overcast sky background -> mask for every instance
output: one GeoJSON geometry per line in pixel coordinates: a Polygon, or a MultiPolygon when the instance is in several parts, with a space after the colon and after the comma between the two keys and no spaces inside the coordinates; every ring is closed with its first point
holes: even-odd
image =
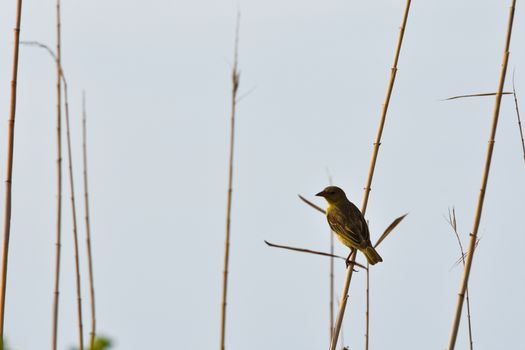
{"type": "MultiPolygon", "coordinates": [[[[326,169],[359,207],[405,1],[173,1],[62,1],[63,65],[69,84],[83,279],[84,324],[86,337],[89,330],[89,303],[81,179],[81,93],[87,92],[89,171],[98,331],[116,340],[116,350],[157,349],[212,349],[218,347],[226,201],[232,54],[237,6],[242,10],[239,63],[241,71],[240,94],[254,90],[238,104],[227,337],[227,349],[323,349],[329,345],[329,261],[325,258],[267,248],[263,240],[325,250],[329,249],[328,227],[324,217],[298,200],[299,192],[323,206],[324,202],[312,196],[328,184],[326,169]]],[[[493,97],[441,102],[443,98],[460,94],[496,91],[510,1],[413,1],[367,213],[374,241],[394,218],[408,211],[410,215],[378,249],[385,260],[371,271],[371,349],[441,349],[446,348],[462,270],[452,267],[459,255],[456,240],[443,215],[455,205],[460,232],[465,242],[472,227],[494,103],[493,97]]],[[[49,55],[41,49],[21,47],[20,56],[14,168],[12,228],[5,332],[10,345],[19,350],[47,349],[50,345],[55,230],[55,69],[49,55]]],[[[525,343],[525,280],[523,276],[525,237],[525,169],[512,97],[504,97],[493,161],[470,286],[475,349],[522,348],[525,343]]],[[[62,273],[61,277],[59,349],[68,349],[77,342],[74,265],[68,184],[64,167],[62,273]]],[[[4,178],[15,0],[0,3],[0,172],[4,178]]],[[[21,38],[55,45],[55,1],[24,0],[21,38]]],[[[344,340],[353,349],[364,348],[365,273],[354,275],[343,331],[344,340]]],[[[511,89],[512,70],[516,68],[516,86],[525,112],[525,7],[518,1],[506,89],[511,89]]],[[[344,263],[336,265],[336,292],[339,297],[344,275],[344,263]]],[[[459,349],[467,347],[466,319],[462,322],[458,342],[459,349]]],[[[337,245],[337,253],[346,254],[347,248],[337,245]]]]}

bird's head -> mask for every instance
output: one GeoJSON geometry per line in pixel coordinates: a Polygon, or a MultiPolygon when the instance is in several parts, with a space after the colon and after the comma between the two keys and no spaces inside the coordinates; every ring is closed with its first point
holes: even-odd
{"type": "Polygon", "coordinates": [[[346,200],[346,196],[343,190],[340,188],[336,186],[328,186],[322,191],[316,194],[316,196],[324,197],[329,204],[336,204],[344,200],[346,200]]]}

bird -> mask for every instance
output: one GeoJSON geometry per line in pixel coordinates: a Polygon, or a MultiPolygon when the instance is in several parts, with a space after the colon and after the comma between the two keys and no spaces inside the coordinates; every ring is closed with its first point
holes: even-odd
{"type": "Polygon", "coordinates": [[[370,235],[367,223],[362,213],[353,203],[348,200],[344,191],[340,188],[336,186],[329,186],[315,195],[325,198],[328,205],[326,211],[326,215],[329,226],[341,243],[350,248],[352,252],[356,249],[360,250],[365,256],[370,265],[374,265],[379,262],[384,261],[375,249],[370,240],[370,235]]]}

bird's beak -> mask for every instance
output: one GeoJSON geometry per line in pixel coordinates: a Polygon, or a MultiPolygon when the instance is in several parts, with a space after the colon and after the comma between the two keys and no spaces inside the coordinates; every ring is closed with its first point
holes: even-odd
{"type": "Polygon", "coordinates": [[[324,197],[325,193],[324,190],[320,192],[315,195],[316,196],[324,197]]]}

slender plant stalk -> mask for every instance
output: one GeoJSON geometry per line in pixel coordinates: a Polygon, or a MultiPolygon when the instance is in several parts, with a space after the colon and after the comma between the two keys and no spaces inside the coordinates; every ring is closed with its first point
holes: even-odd
{"type": "Polygon", "coordinates": [[[299,198],[308,205],[320,212],[326,215],[326,211],[312,202],[307,199],[301,195],[298,195],[299,198]]]}
{"type": "MultiPolygon", "coordinates": [[[[269,246],[269,247],[278,248],[294,251],[307,253],[317,255],[340,259],[344,261],[346,260],[346,258],[342,256],[331,253],[328,253],[309,249],[290,246],[273,243],[266,240],[264,240],[265,244],[269,246]]],[[[355,264],[358,265],[360,264],[355,264]]]]}
{"type": "Polygon", "coordinates": [[[516,0],[512,0],[512,4],[509,11],[508,25],[507,30],[505,47],[502,62],[497,93],[494,106],[492,126],[489,138],[485,165],[482,178],[481,188],[479,193],[476,211],[472,231],[469,242],[464,270],[458,294],[457,304],[453,320],[449,341],[448,349],[453,350],[455,347],[461,316],[463,304],[473,260],[478,231],[481,218],[484,200],[493,152],[499,116],[502,95],[509,57],[509,52],[516,0]]]}
{"type": "Polygon", "coordinates": [[[470,299],[469,290],[467,285],[466,292],[466,296],[467,312],[468,326],[468,330],[469,344],[470,350],[473,350],[473,342],[472,329],[471,316],[470,299]]]}
{"type": "Polygon", "coordinates": [[[373,178],[376,163],[380,144],[390,100],[392,93],[397,71],[397,66],[399,58],[409,12],[411,1],[407,0],[405,8],[402,23],[399,31],[398,40],[394,57],[393,65],[391,69],[391,73],[386,95],[382,108],[381,116],[373,151],[366,184],[362,204],[362,213],[365,215],[371,189],[371,185],[373,178]]]}
{"type": "Polygon", "coordinates": [[[524,137],[521,120],[518,103],[514,79],[514,73],[512,78],[513,90],[513,94],[515,105],[519,130],[520,132],[521,142],[523,153],[523,157],[525,162],[525,142],[524,137]]]}
{"type": "Polygon", "coordinates": [[[238,68],[238,54],[239,34],[240,14],[238,14],[236,26],[234,52],[234,62],[232,70],[232,84],[231,107],[230,141],[229,154],[229,165],[228,188],[227,204],[226,225],[226,232],[224,258],[223,284],[222,289],[221,325],[220,349],[225,350],[226,307],[227,303],[228,270],[229,272],[229,255],[231,219],[232,190],[233,178],[233,168],[235,125],[235,118],[237,99],[237,93],[239,85],[240,75],[238,68]]]}
{"type": "Polygon", "coordinates": [[[88,259],[89,279],[90,291],[91,313],[90,347],[90,350],[94,350],[96,331],[95,295],[93,271],[93,264],[91,240],[90,219],[89,207],[88,184],[87,161],[87,145],[86,108],[85,93],[83,92],[82,106],[83,116],[82,120],[83,150],[83,167],[84,197],[85,215],[86,235],[87,251],[88,259]]]}
{"type": "Polygon", "coordinates": [[[349,350],[349,347],[344,345],[345,343],[344,333],[344,329],[342,329],[341,332],[341,350],[349,350]]]}
{"type": "Polygon", "coordinates": [[[366,298],[365,322],[365,350],[368,350],[369,346],[369,303],[369,279],[370,281],[369,268],[370,266],[367,260],[366,279],[366,288],[365,292],[366,298]]]}
{"type": "MultiPolygon", "coordinates": [[[[480,93],[476,94],[472,94],[455,96],[444,99],[443,101],[447,101],[451,100],[467,98],[474,97],[483,97],[494,96],[498,93],[480,93]]],[[[514,93],[510,92],[502,92],[502,95],[511,95],[514,93]]]]}
{"type": "Polygon", "coordinates": [[[68,104],[68,89],[67,82],[62,69],[62,75],[64,88],[65,110],[67,145],[68,163],[71,198],[72,217],[73,225],[74,248],[75,254],[76,281],[77,297],[77,310],[79,334],[79,349],[84,349],[83,334],[82,314],[81,291],[81,286],[80,267],[78,243],[77,223],[76,206],[74,190],[73,165],[72,164],[72,152],[70,130],[69,105],[68,104]]]}
{"type": "Polygon", "coordinates": [[[356,254],[356,250],[352,250],[349,260],[349,264],[347,270],[343,287],[343,293],[340,300],[338,315],[336,319],[336,323],[334,327],[334,331],[332,335],[330,350],[336,350],[337,342],[343,320],[344,312],[346,307],[346,303],[348,298],[348,292],[350,283],[353,273],[353,265],[355,262],[356,254]]]}
{"type": "MultiPolygon", "coordinates": [[[[65,112],[68,162],[71,198],[71,203],[73,223],[73,231],[75,255],[76,276],[77,298],[78,321],[79,333],[79,337],[80,349],[83,349],[83,332],[82,315],[81,292],[80,265],[79,259],[78,244],[76,205],[74,191],[74,185],[71,142],[69,116],[68,88],[67,81],[63,70],[60,63],[59,69],[64,89],[65,112]]],[[[30,41],[26,42],[21,42],[21,44],[38,47],[46,50],[55,61],[58,62],[58,56],[46,45],[36,41],[30,41]]]]}
{"type": "Polygon", "coordinates": [[[22,4],[22,0],[17,0],[16,11],[16,20],[14,30],[14,35],[13,58],[11,87],[10,106],[10,110],[8,122],[8,133],[7,160],[6,169],[7,169],[5,185],[6,185],[4,215],[4,231],[2,257],[2,275],[0,293],[0,344],[4,342],[4,331],[5,309],[7,279],[8,259],[11,219],[12,187],[13,160],[14,146],[14,129],[16,109],[16,95],[17,85],[20,31],[22,4]]]}
{"type": "MultiPolygon", "coordinates": [[[[279,248],[287,250],[295,251],[300,252],[317,255],[333,258],[341,259],[346,262],[346,258],[338,255],[319,251],[302,248],[276,244],[265,240],[264,242],[269,246],[275,248],[279,248]]],[[[366,269],[366,267],[360,263],[354,262],[353,264],[364,269],[366,269]]]]}
{"type": "MultiPolygon", "coordinates": [[[[411,0],[407,0],[401,26],[399,30],[398,40],[389,82],[384,103],[383,102],[380,121],[375,141],[370,165],[362,202],[361,212],[365,217],[373,177],[378,153],[387,113],[397,71],[397,65],[399,58],[406,25],[410,8],[411,0]]],[[[339,334],[345,311],[348,298],[348,292],[353,272],[352,263],[347,270],[346,276],[342,292],[340,305],[331,343],[330,350],[335,350],[337,345],[339,334]]],[[[356,257],[355,249],[350,256],[350,263],[354,262],[356,257]]]]}
{"type": "MultiPolygon", "coordinates": [[[[466,298],[467,312],[468,328],[469,346],[470,350],[473,350],[473,343],[472,328],[471,315],[470,300],[469,289],[467,285],[466,292],[466,298]]],[[[464,261],[463,259],[463,263],[464,265],[464,261]]]]}
{"type": "MultiPolygon", "coordinates": [[[[330,228],[329,232],[330,240],[330,254],[333,256],[330,258],[329,281],[330,299],[329,303],[330,319],[329,340],[333,332],[334,326],[334,292],[335,294],[334,285],[334,256],[333,258],[334,252],[334,235],[332,230],[330,228]]],[[[329,181],[329,185],[332,186],[333,182],[332,177],[327,168],[327,173],[329,181]]]]}
{"type": "MultiPolygon", "coordinates": [[[[453,207],[452,212],[449,209],[448,218],[448,222],[452,228],[457,240],[461,255],[460,259],[464,267],[465,265],[465,254],[462,242],[458,232],[457,226],[457,222],[456,217],[455,210],[453,207]]],[[[471,318],[470,299],[468,286],[467,285],[466,294],[467,313],[468,327],[468,334],[469,340],[470,350],[473,350],[473,346],[472,327],[471,318]]]]}
{"type": "Polygon", "coordinates": [[[369,293],[369,279],[370,281],[369,274],[369,264],[367,261],[366,278],[366,301],[365,322],[365,350],[369,350],[369,300],[370,302],[369,293]]]}
{"type": "MultiPolygon", "coordinates": [[[[330,312],[330,334],[329,332],[330,337],[333,332],[334,326],[334,270],[334,257],[332,256],[330,259],[330,270],[329,277],[330,285],[329,283],[330,289],[330,300],[329,304],[330,312]]],[[[334,255],[334,235],[330,229],[330,255],[334,255]]]]}
{"type": "Polygon", "coordinates": [[[56,84],[57,102],[56,128],[57,148],[56,170],[57,174],[56,217],[56,241],[54,283],[53,309],[52,322],[52,350],[56,350],[57,348],[59,297],[61,250],[61,230],[62,198],[62,152],[61,129],[61,108],[62,104],[61,99],[61,35],[60,8],[60,0],[57,0],[56,7],[57,35],[56,52],[56,58],[57,80],[56,84]]]}

